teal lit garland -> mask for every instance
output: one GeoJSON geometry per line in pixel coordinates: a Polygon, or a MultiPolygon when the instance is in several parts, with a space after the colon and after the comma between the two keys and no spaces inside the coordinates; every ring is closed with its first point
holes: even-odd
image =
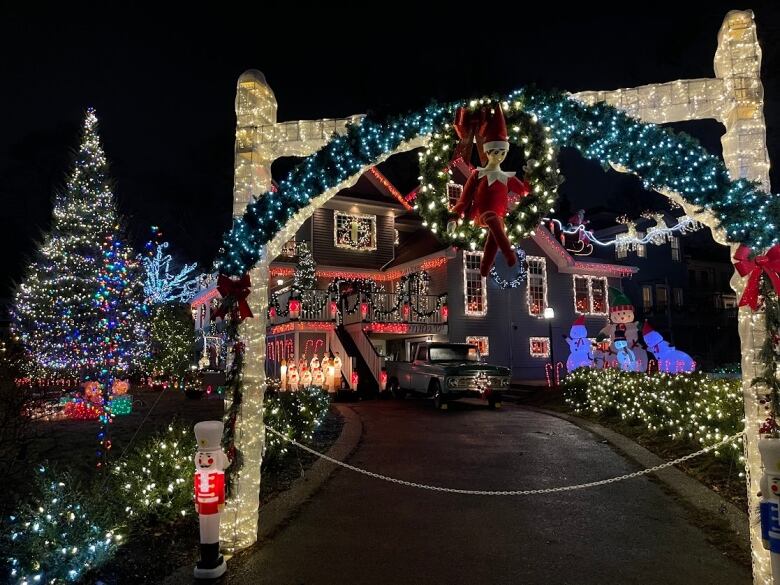
{"type": "MultiPolygon", "coordinates": [[[[509,103],[521,102],[525,111],[538,117],[541,123],[548,127],[556,146],[577,148],[586,158],[598,160],[605,168],[612,162],[621,165],[641,178],[646,188],[668,189],[678,192],[689,202],[712,210],[720,219],[728,240],[746,244],[757,250],[780,242],[776,227],[780,214],[780,199],[765,193],[755,183],[742,179],[731,181],[724,163],[716,156],[709,153],[692,137],[652,124],[643,123],[606,104],[586,105],[570,98],[562,92],[525,88],[507,95],[509,103]]],[[[396,117],[384,122],[367,118],[349,127],[345,136],[336,136],[315,154],[306,158],[279,185],[279,191],[267,193],[249,205],[243,217],[236,220],[224,240],[217,263],[221,272],[235,276],[243,275],[257,262],[261,249],[295,213],[307,206],[313,198],[396,150],[405,141],[429,134],[451,120],[455,110],[466,102],[456,102],[446,105],[432,105],[419,112],[396,117]]]]}

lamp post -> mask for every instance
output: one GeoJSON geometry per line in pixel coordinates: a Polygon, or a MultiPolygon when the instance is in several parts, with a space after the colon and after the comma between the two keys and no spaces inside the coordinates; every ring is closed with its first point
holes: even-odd
{"type": "Polygon", "coordinates": [[[543,314],[544,319],[548,321],[548,339],[551,370],[550,374],[551,384],[553,388],[557,387],[557,382],[556,377],[553,345],[552,322],[555,316],[554,308],[550,307],[545,307],[543,314]]]}

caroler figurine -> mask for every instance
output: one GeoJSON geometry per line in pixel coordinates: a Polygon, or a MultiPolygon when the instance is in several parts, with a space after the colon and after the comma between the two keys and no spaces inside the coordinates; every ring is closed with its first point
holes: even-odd
{"type": "Polygon", "coordinates": [[[197,444],[197,452],[195,456],[196,471],[194,475],[196,509],[199,515],[200,533],[200,558],[194,570],[194,576],[199,579],[216,579],[226,572],[226,564],[223,556],[219,552],[219,542],[220,518],[225,502],[225,483],[224,470],[230,463],[221,446],[221,441],[224,425],[219,421],[204,421],[196,424],[194,428],[197,444]]]}
{"type": "MultiPolygon", "coordinates": [[[[479,114],[485,116],[478,130],[477,144],[482,146],[482,152],[487,162],[484,167],[474,169],[465,184],[461,196],[451,212],[474,222],[488,230],[479,271],[484,278],[488,275],[500,248],[509,266],[513,266],[517,260],[516,255],[504,229],[504,218],[508,210],[509,202],[509,191],[525,198],[531,191],[528,183],[515,177],[516,172],[503,172],[500,166],[507,156],[509,145],[506,124],[500,104],[494,103],[479,114]]],[[[463,108],[458,113],[458,119],[463,117],[463,108]]]]}

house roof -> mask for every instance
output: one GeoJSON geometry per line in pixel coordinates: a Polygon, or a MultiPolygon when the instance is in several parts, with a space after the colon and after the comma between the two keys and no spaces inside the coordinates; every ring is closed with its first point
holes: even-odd
{"type": "Polygon", "coordinates": [[[546,227],[540,225],[534,232],[533,239],[553,261],[561,272],[566,273],[617,277],[627,277],[639,271],[638,267],[615,264],[607,262],[598,258],[593,258],[588,262],[575,259],[556,239],[546,227]]]}
{"type": "Polygon", "coordinates": [[[396,250],[396,254],[394,260],[386,266],[386,270],[398,266],[446,249],[448,246],[437,239],[430,230],[421,228],[416,230],[407,237],[401,241],[396,250]]]}

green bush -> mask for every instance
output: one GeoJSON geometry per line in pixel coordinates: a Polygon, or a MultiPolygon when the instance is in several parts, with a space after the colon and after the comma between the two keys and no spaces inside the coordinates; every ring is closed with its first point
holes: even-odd
{"type": "MultiPolygon", "coordinates": [[[[671,375],[662,373],[651,374],[623,372],[616,369],[592,369],[582,368],[574,371],[563,380],[566,401],[576,412],[608,417],[618,417],[627,423],[641,425],[653,432],[676,441],[688,441],[695,445],[707,446],[717,443],[725,436],[736,434],[744,429],[744,412],[741,381],[732,379],[713,379],[701,373],[671,375]]],[[[717,451],[717,455],[742,461],[742,443],[738,440],[717,451]]]]}
{"type": "Polygon", "coordinates": [[[101,565],[113,554],[121,539],[112,508],[113,498],[106,498],[104,493],[77,486],[68,473],[59,473],[40,467],[37,473],[35,495],[13,515],[3,520],[0,541],[0,555],[3,560],[4,583],[55,583],[77,581],[85,571],[101,565]]]}
{"type": "Polygon", "coordinates": [[[174,421],[166,428],[134,448],[111,470],[113,490],[122,506],[122,515],[132,524],[145,524],[168,523],[184,516],[194,514],[193,491],[194,456],[196,451],[196,442],[192,425],[174,421]]]}
{"type": "MultiPolygon", "coordinates": [[[[314,431],[321,423],[329,408],[330,400],[327,394],[317,387],[310,387],[297,392],[267,392],[264,403],[264,423],[274,429],[281,432],[298,441],[306,441],[311,440],[314,431]]],[[[286,454],[291,447],[289,443],[270,432],[266,432],[265,453],[263,459],[264,466],[273,464],[286,454]]]]}

